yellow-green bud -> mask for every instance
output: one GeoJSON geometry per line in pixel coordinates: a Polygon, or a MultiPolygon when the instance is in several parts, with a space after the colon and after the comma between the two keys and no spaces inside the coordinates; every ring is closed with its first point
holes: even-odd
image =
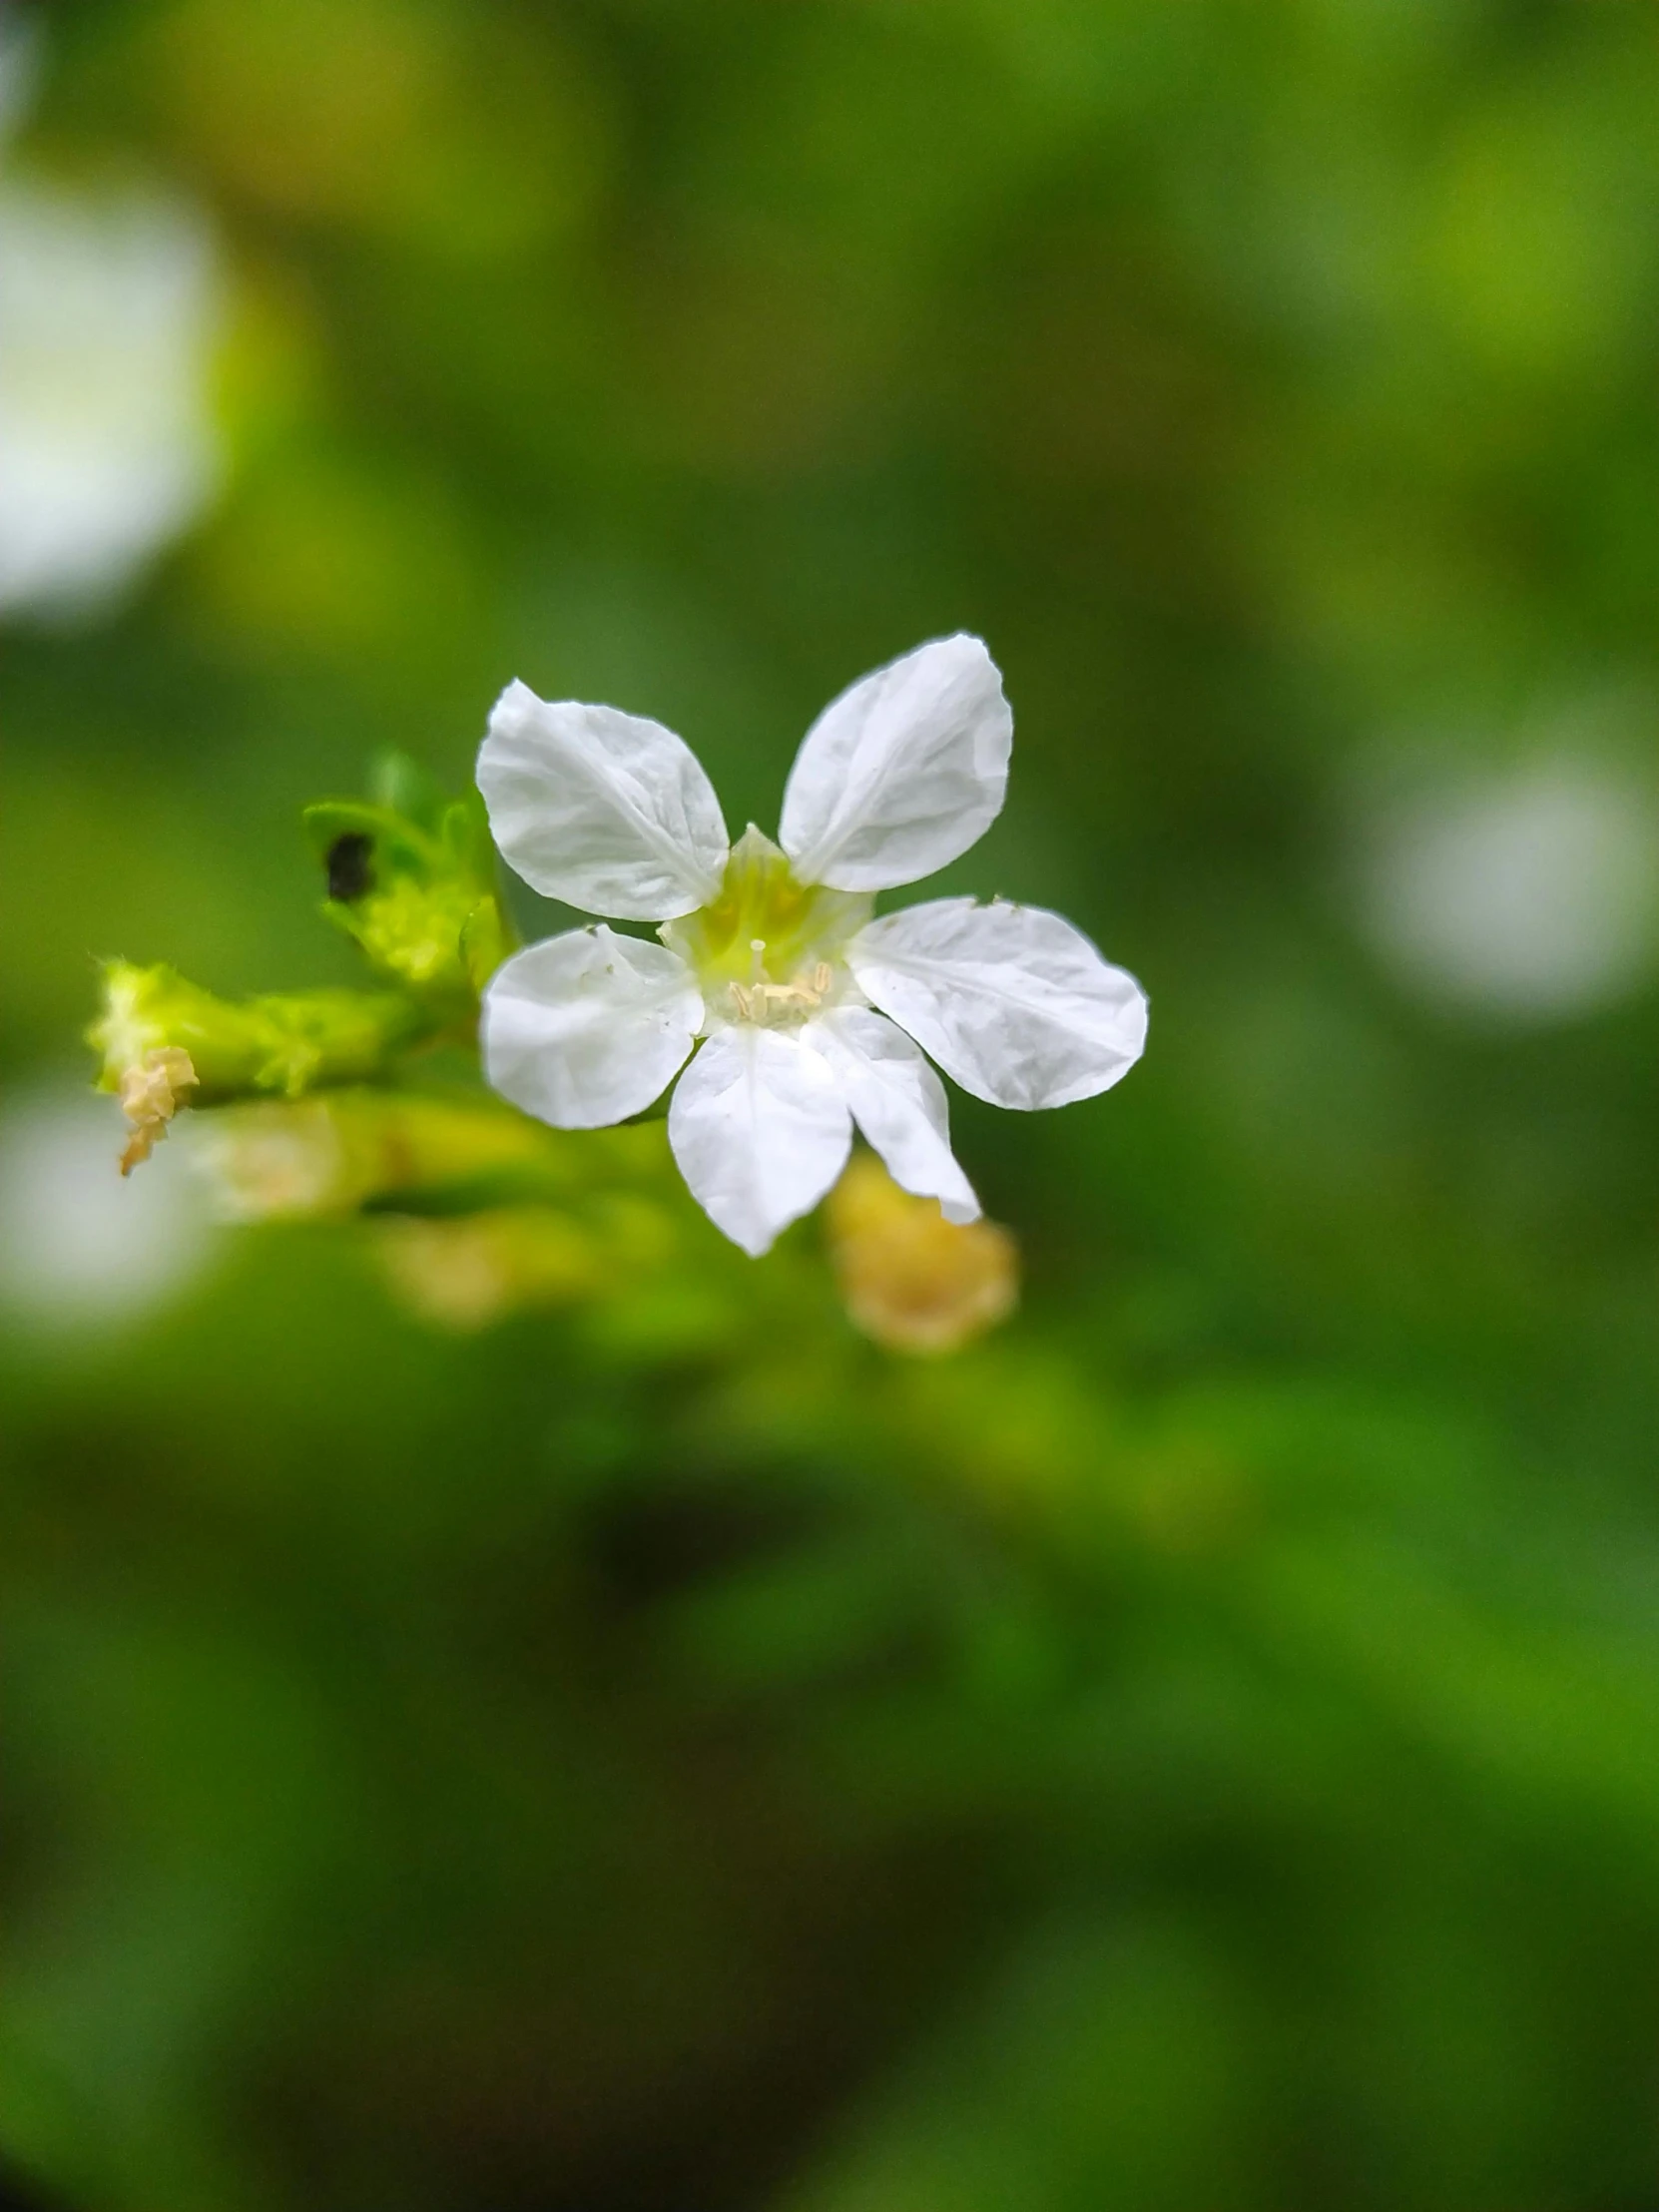
{"type": "Polygon", "coordinates": [[[102,1058],[98,1087],[118,1093],[160,1053],[187,1053],[194,1076],[193,1104],[206,1105],[262,1094],[294,1097],[319,1086],[373,1080],[386,1074],[398,1054],[433,1033],[436,1025],[431,1012],[403,994],[323,990],[227,1001],[191,983],[166,964],[143,968],[117,959],[103,967],[103,1010],[86,1035],[102,1058]]]}

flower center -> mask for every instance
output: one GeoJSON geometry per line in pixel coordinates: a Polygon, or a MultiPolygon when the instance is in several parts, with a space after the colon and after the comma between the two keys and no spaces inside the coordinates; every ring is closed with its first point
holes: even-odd
{"type": "Polygon", "coordinates": [[[765,965],[767,946],[764,939],[752,939],[752,978],[746,983],[730,982],[726,988],[738,1018],[762,1023],[803,1017],[822,1004],[832,988],[834,973],[831,962],[823,959],[815,963],[809,975],[804,969],[794,980],[781,983],[768,980],[765,965]]]}
{"type": "Polygon", "coordinates": [[[773,1026],[802,1022],[833,995],[845,973],[840,956],[846,942],[869,916],[873,902],[867,897],[800,883],[781,849],[752,825],[731,852],[720,890],[710,903],[687,917],[664,924],[659,935],[695,968],[703,987],[706,1002],[714,1018],[773,1026]]]}

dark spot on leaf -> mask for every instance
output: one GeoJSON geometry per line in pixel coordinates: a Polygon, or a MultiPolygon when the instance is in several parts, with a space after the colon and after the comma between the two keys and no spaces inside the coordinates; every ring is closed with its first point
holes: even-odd
{"type": "Polygon", "coordinates": [[[360,897],[373,886],[373,871],[370,863],[373,846],[373,837],[362,831],[347,831],[340,834],[329,847],[326,855],[327,887],[329,898],[349,903],[360,897]]]}

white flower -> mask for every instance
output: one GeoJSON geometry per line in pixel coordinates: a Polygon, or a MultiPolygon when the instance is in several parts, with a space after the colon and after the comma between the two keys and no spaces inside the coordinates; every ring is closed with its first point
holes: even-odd
{"type": "Polygon", "coordinates": [[[184,1293],[215,1257],[215,1242],[202,1194],[190,1170],[189,1145],[170,1144],[144,1174],[123,1182],[113,1170],[123,1131],[113,1100],[91,1098],[82,1087],[51,1085],[10,1099],[0,1117],[0,1324],[53,1333],[110,1328],[124,1321],[141,1322],[184,1293]]]}
{"type": "Polygon", "coordinates": [[[218,299],[213,256],[202,224],[188,207],[134,195],[103,201],[9,181],[0,186],[0,609],[94,610],[121,590],[150,554],[193,521],[215,488],[220,462],[208,391],[218,299]]]}
{"type": "Polygon", "coordinates": [[[1547,1023],[1591,1014],[1640,984],[1659,956],[1659,817],[1650,788],[1612,763],[1559,746],[1499,767],[1456,772],[1400,761],[1396,789],[1374,802],[1361,880],[1361,921],[1403,980],[1454,1006],[1513,1023],[1547,1023]]]}
{"type": "Polygon", "coordinates": [[[1013,728],[998,673],[981,641],[963,634],[927,644],[851,686],[808,732],[787,785],[778,845],[752,826],[733,847],[713,788],[689,748],[664,726],[601,706],[544,703],[519,682],[501,695],[480,753],[477,776],[500,851],[534,889],[594,913],[660,923],[657,942],[590,926],[532,945],[506,961],[486,989],[481,1040],[488,1079],[513,1103],[559,1128],[601,1127],[644,1111],[685,1066],[671,1104],[668,1137],[691,1190],[721,1230],[755,1256],[821,1199],[842,1171],[854,1122],[905,1190],[939,1200],[947,1220],[974,1220],[979,1204],[949,1148],[945,1092],[919,1046],[973,1096],[1020,1110],[1066,1104],[1108,1089],[1142,1053],[1147,1015],[1141,988],[1059,915],[1037,908],[948,897],[872,920],[872,894],[937,870],[976,842],[1002,807],[1013,728]]]}
{"type": "MultiPolygon", "coordinates": [[[[0,610],[95,611],[130,579],[148,555],[192,520],[214,488],[220,460],[210,405],[210,358],[218,315],[215,262],[202,222],[189,207],[137,193],[86,196],[5,175],[0,191],[0,610]]],[[[40,40],[0,1],[0,151],[29,104],[40,53],[40,40]]]]}

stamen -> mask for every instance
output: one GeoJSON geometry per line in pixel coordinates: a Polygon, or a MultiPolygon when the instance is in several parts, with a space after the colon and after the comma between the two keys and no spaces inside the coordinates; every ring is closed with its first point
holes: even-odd
{"type": "Polygon", "coordinates": [[[810,978],[784,983],[757,981],[748,984],[730,983],[728,987],[740,1018],[765,1024],[773,1014],[784,1015],[816,1009],[829,993],[832,985],[833,973],[830,963],[820,960],[811,972],[810,978]]]}

